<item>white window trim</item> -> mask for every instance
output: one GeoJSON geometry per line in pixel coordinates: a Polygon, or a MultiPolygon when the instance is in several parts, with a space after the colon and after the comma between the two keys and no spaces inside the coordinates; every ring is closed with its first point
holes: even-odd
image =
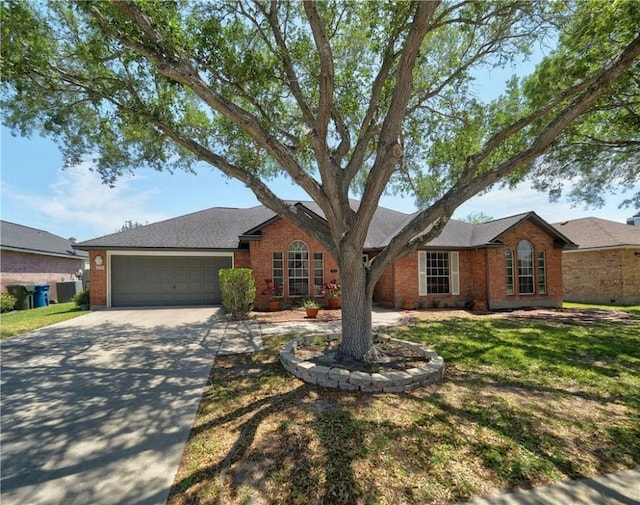
{"type": "Polygon", "coordinates": [[[449,293],[431,294],[427,292],[426,265],[427,251],[418,251],[418,268],[419,296],[441,296],[443,295],[460,296],[460,276],[459,253],[458,251],[448,251],[449,271],[449,293]]]}
{"type": "Polygon", "coordinates": [[[313,268],[310,249],[307,243],[301,240],[297,239],[292,241],[287,249],[286,264],[287,281],[288,287],[287,292],[289,298],[302,298],[310,295],[311,290],[310,285],[312,281],[313,268]],[[302,277],[292,276],[290,273],[290,256],[291,248],[295,242],[304,245],[306,256],[306,270],[307,274],[306,277],[302,277]],[[307,294],[305,295],[291,294],[291,280],[306,279],[307,281],[307,294]]]}

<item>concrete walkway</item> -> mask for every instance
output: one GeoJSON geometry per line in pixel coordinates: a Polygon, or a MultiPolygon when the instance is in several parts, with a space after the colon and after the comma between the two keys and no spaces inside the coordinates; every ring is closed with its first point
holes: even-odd
{"type": "Polygon", "coordinates": [[[1,383],[1,456],[0,498],[3,505],[112,505],[165,505],[200,399],[216,354],[253,351],[261,348],[260,334],[242,323],[230,329],[218,308],[201,308],[115,310],[95,312],[33,332],[2,340],[1,383]]]}
{"type": "Polygon", "coordinates": [[[476,500],[467,503],[466,505],[640,505],[640,469],[634,469],[594,478],[567,482],[547,487],[537,488],[532,490],[495,496],[476,500]]]}

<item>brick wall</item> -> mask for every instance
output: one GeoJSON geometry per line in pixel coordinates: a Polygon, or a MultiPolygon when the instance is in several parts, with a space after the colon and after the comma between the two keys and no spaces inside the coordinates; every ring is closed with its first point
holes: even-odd
{"type": "Polygon", "coordinates": [[[402,307],[407,299],[413,300],[418,307],[463,307],[467,301],[486,298],[484,291],[484,260],[481,251],[471,250],[459,250],[460,295],[445,294],[420,296],[419,291],[418,268],[418,251],[399,260],[390,268],[385,273],[376,286],[376,292],[386,293],[391,295],[377,301],[385,305],[395,307],[402,307]]]}
{"type": "MultiPolygon", "coordinates": [[[[419,296],[418,271],[418,252],[401,259],[388,269],[378,283],[374,295],[376,300],[385,305],[399,307],[403,305],[406,298],[412,298],[419,306],[429,308],[433,306],[446,307],[464,306],[466,302],[486,303],[490,309],[512,308],[534,306],[557,307],[562,305],[562,250],[554,248],[553,240],[546,232],[531,221],[525,221],[500,237],[506,247],[459,250],[460,295],[455,296],[446,294],[419,296]],[[510,249],[515,252],[521,239],[529,240],[534,248],[534,259],[539,251],[544,251],[546,256],[546,274],[547,294],[522,295],[516,294],[507,296],[504,254],[505,250],[510,249]]],[[[517,264],[514,263],[514,274],[517,278],[517,264]]]]}
{"type": "Polygon", "coordinates": [[[311,281],[313,280],[313,254],[322,252],[324,256],[324,282],[340,278],[337,263],[319,243],[288,221],[280,219],[263,229],[261,240],[250,242],[250,264],[256,284],[256,298],[255,307],[264,309],[271,297],[262,293],[266,286],[265,279],[273,278],[272,267],[272,252],[283,252],[285,273],[284,294],[282,301],[284,305],[296,304],[297,299],[288,297],[288,280],[286,260],[289,246],[293,240],[300,240],[306,243],[309,249],[309,273],[311,281]]]}
{"type": "Polygon", "coordinates": [[[90,258],[90,303],[92,309],[107,307],[107,290],[108,268],[107,254],[105,250],[93,250],[89,252],[90,258]],[[95,257],[99,254],[103,259],[103,263],[100,267],[95,264],[95,257]]]}
{"type": "Polygon", "coordinates": [[[234,268],[251,268],[251,263],[250,259],[249,250],[244,251],[238,251],[234,252],[234,268]]]}
{"type": "Polygon", "coordinates": [[[563,273],[565,289],[564,300],[572,302],[616,304],[624,305],[640,304],[640,248],[634,249],[613,249],[594,251],[570,251],[563,254],[563,273]]]}
{"type": "Polygon", "coordinates": [[[489,307],[495,309],[525,307],[561,307],[563,298],[562,257],[562,249],[554,247],[553,238],[541,228],[531,221],[527,220],[503,234],[500,239],[504,244],[504,248],[491,248],[487,250],[487,260],[490,272],[489,281],[489,307]],[[537,294],[537,270],[534,275],[535,294],[518,294],[517,279],[518,274],[516,257],[518,244],[522,240],[528,240],[534,248],[534,270],[535,272],[537,252],[544,251],[546,259],[546,294],[537,294]],[[514,265],[515,295],[506,295],[506,281],[504,253],[507,249],[513,251],[514,265]]]}
{"type": "Polygon", "coordinates": [[[80,269],[84,269],[85,260],[19,252],[2,250],[0,254],[1,276],[1,287],[3,292],[7,292],[6,286],[17,284],[50,284],[49,295],[50,300],[57,301],[56,284],[62,280],[69,280],[75,277],[75,273],[80,269]]]}

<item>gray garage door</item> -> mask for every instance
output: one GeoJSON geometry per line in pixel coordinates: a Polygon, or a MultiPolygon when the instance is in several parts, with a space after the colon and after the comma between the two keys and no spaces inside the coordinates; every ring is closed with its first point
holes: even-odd
{"type": "Polygon", "coordinates": [[[229,257],[125,256],[113,255],[111,259],[111,287],[112,307],[137,306],[156,306],[209,305],[222,303],[218,275],[219,268],[230,268],[233,260],[229,257]]]}

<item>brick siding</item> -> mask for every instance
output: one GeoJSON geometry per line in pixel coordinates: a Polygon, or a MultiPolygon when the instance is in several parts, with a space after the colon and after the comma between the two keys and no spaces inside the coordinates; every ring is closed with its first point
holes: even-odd
{"type": "MultiPolygon", "coordinates": [[[[293,223],[280,219],[262,229],[262,240],[250,242],[249,265],[253,272],[253,276],[256,283],[256,299],[255,304],[256,308],[265,309],[271,297],[262,293],[266,287],[265,280],[273,278],[272,265],[272,252],[283,252],[284,268],[284,281],[282,302],[285,306],[295,304],[299,299],[288,297],[287,251],[293,240],[302,240],[309,247],[309,269],[310,283],[313,284],[313,253],[323,253],[324,265],[324,282],[340,279],[337,262],[318,242],[299,229],[293,223]]],[[[310,295],[313,296],[313,286],[310,286],[310,295]]],[[[321,297],[320,302],[325,302],[321,297]]]]}
{"type": "Polygon", "coordinates": [[[562,249],[556,248],[552,237],[545,232],[545,230],[528,220],[505,232],[499,239],[504,243],[504,247],[487,249],[487,258],[490,273],[489,280],[489,307],[495,309],[526,307],[561,307],[563,299],[562,256],[562,249]],[[534,271],[534,282],[536,294],[531,295],[523,294],[518,294],[517,281],[517,248],[520,240],[527,240],[533,245],[534,271]],[[515,295],[506,295],[506,280],[504,254],[505,250],[512,250],[514,257],[514,267],[515,295]],[[545,251],[546,275],[546,294],[537,294],[537,278],[536,263],[537,253],[545,251]]]}
{"type": "Polygon", "coordinates": [[[80,269],[84,269],[85,260],[19,252],[3,250],[0,254],[1,276],[1,288],[3,292],[7,292],[7,286],[17,284],[49,284],[49,299],[54,301],[58,299],[56,287],[58,282],[63,280],[67,281],[75,277],[75,273],[80,269]]]}
{"type": "Polygon", "coordinates": [[[89,252],[90,258],[90,302],[92,309],[99,308],[103,308],[107,306],[107,278],[108,280],[109,267],[107,259],[107,252],[104,250],[93,250],[89,252]],[[103,257],[103,263],[99,268],[95,263],[95,257],[99,255],[103,257]]]}
{"type": "Polygon", "coordinates": [[[563,254],[563,274],[565,286],[565,300],[572,302],[629,305],[640,304],[640,248],[615,249],[584,251],[570,251],[563,254]]]}
{"type": "MultiPolygon", "coordinates": [[[[460,295],[443,294],[423,296],[419,296],[418,265],[418,252],[401,259],[388,269],[379,281],[375,291],[376,300],[386,306],[401,307],[407,298],[411,298],[421,307],[462,307],[468,302],[487,304],[488,308],[499,309],[535,306],[540,307],[560,307],[562,303],[562,250],[555,248],[552,237],[531,221],[526,221],[502,234],[500,238],[505,247],[459,250],[460,295]],[[506,295],[506,282],[504,252],[509,249],[514,252],[514,274],[517,283],[517,266],[515,255],[520,240],[528,240],[534,246],[534,270],[537,251],[544,251],[546,258],[546,294],[523,295],[517,294],[517,285],[514,295],[506,295]]],[[[535,279],[537,292],[537,275],[535,279]]]]}

